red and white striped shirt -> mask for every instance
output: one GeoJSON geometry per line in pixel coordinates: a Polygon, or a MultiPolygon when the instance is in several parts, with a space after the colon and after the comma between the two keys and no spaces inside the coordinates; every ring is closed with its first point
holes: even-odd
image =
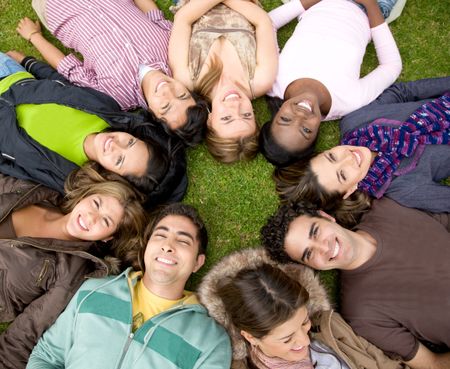
{"type": "Polygon", "coordinates": [[[148,110],[147,104],[144,98],[138,74],[138,69],[140,64],[149,66],[171,75],[167,59],[167,51],[172,22],[165,19],[161,11],[154,10],[144,14],[131,0],[48,0],[46,14],[50,31],[66,46],[82,54],[84,61],[79,60],[74,54],[69,54],[58,65],[58,71],[74,84],[81,86],[94,88],[111,96],[117,101],[123,110],[129,110],[140,106],[148,110]]]}

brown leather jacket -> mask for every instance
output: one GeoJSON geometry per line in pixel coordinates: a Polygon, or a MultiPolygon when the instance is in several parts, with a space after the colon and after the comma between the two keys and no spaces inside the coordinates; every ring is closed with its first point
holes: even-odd
{"type": "MultiPolygon", "coordinates": [[[[112,272],[112,263],[93,255],[100,250],[94,242],[66,241],[51,239],[22,237],[14,239],[0,239],[0,322],[12,322],[0,336],[0,368],[16,369],[25,368],[30,353],[40,336],[57,318],[86,277],[102,277],[112,272]]],[[[41,185],[0,174],[0,222],[14,210],[33,204],[39,204],[47,206],[58,206],[60,194],[41,185]]]]}

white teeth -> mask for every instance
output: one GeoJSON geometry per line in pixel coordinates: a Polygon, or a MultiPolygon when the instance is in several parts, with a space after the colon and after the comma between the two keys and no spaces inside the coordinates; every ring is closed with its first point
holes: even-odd
{"type": "Polygon", "coordinates": [[[335,246],[334,253],[333,251],[332,258],[335,258],[339,252],[340,248],[340,246],[338,242],[339,241],[336,241],[335,246]]]}
{"type": "Polygon", "coordinates": [[[298,346],[300,347],[292,348],[293,351],[298,351],[302,350],[304,346],[298,346]]]}
{"type": "Polygon", "coordinates": [[[233,98],[237,98],[241,97],[239,95],[235,93],[230,93],[232,94],[227,95],[224,100],[225,101],[233,98]]]}
{"type": "Polygon", "coordinates": [[[79,217],[79,223],[82,229],[83,229],[87,231],[88,231],[88,229],[86,225],[80,215],[79,217]]]}
{"type": "Polygon", "coordinates": [[[104,146],[104,150],[105,152],[109,149],[112,142],[112,138],[108,138],[105,142],[104,146]]]}
{"type": "Polygon", "coordinates": [[[159,257],[158,256],[157,261],[161,262],[165,264],[171,265],[175,265],[176,263],[174,261],[159,257]]]}
{"type": "Polygon", "coordinates": [[[312,108],[309,103],[305,102],[306,101],[302,101],[298,103],[297,102],[297,106],[301,107],[305,109],[306,109],[311,112],[312,110],[312,108]]]}
{"type": "Polygon", "coordinates": [[[164,81],[159,82],[156,87],[155,90],[155,92],[158,92],[159,88],[164,85],[168,83],[169,82],[162,80],[164,81]]]}
{"type": "Polygon", "coordinates": [[[362,165],[361,164],[361,160],[362,161],[361,157],[358,152],[353,151],[354,156],[355,155],[358,166],[362,165]]]}

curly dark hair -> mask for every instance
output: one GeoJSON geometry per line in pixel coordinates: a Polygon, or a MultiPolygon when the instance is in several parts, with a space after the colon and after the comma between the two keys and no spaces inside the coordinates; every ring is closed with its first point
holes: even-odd
{"type": "Polygon", "coordinates": [[[261,242],[272,258],[276,261],[282,263],[288,263],[293,261],[286,252],[284,246],[285,238],[291,222],[300,216],[305,215],[311,217],[318,217],[323,218],[318,209],[310,203],[305,201],[298,201],[298,202],[281,205],[279,207],[275,214],[268,218],[267,222],[261,229],[261,242]]]}

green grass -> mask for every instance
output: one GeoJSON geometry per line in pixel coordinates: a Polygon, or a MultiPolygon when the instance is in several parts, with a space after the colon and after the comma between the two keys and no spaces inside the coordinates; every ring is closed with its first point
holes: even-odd
{"type": "MultiPolygon", "coordinates": [[[[277,199],[274,192],[274,185],[271,179],[272,166],[260,156],[252,162],[229,165],[220,164],[214,161],[202,145],[188,153],[188,171],[190,183],[185,202],[196,206],[205,220],[209,230],[210,240],[207,265],[192,279],[189,287],[194,288],[201,277],[215,261],[234,250],[259,245],[259,230],[267,218],[277,208],[277,199]]],[[[400,50],[403,61],[403,69],[400,79],[404,81],[422,78],[448,75],[450,71],[450,49],[448,45],[450,17],[449,4],[447,0],[409,0],[401,17],[390,25],[400,50]]],[[[1,27],[0,32],[0,51],[15,49],[22,51],[26,54],[40,57],[39,53],[30,44],[19,37],[15,32],[16,24],[21,17],[27,16],[36,19],[30,5],[31,1],[18,0],[14,1],[0,0],[1,27]]],[[[339,132],[337,122],[327,122],[322,125],[318,146],[320,151],[338,143],[339,132]]],[[[369,45],[361,72],[366,73],[374,68],[377,63],[374,48],[369,45]]],[[[254,103],[258,122],[262,123],[268,120],[269,114],[263,98],[254,103]]],[[[336,273],[329,272],[320,274],[335,300],[337,292],[336,285],[336,273]]],[[[279,45],[283,46],[295,26],[294,22],[279,31],[279,45]]],[[[279,5],[282,1],[262,0],[264,7],[269,10],[279,5]]],[[[165,0],[157,2],[166,12],[171,1],[165,0]]]]}

